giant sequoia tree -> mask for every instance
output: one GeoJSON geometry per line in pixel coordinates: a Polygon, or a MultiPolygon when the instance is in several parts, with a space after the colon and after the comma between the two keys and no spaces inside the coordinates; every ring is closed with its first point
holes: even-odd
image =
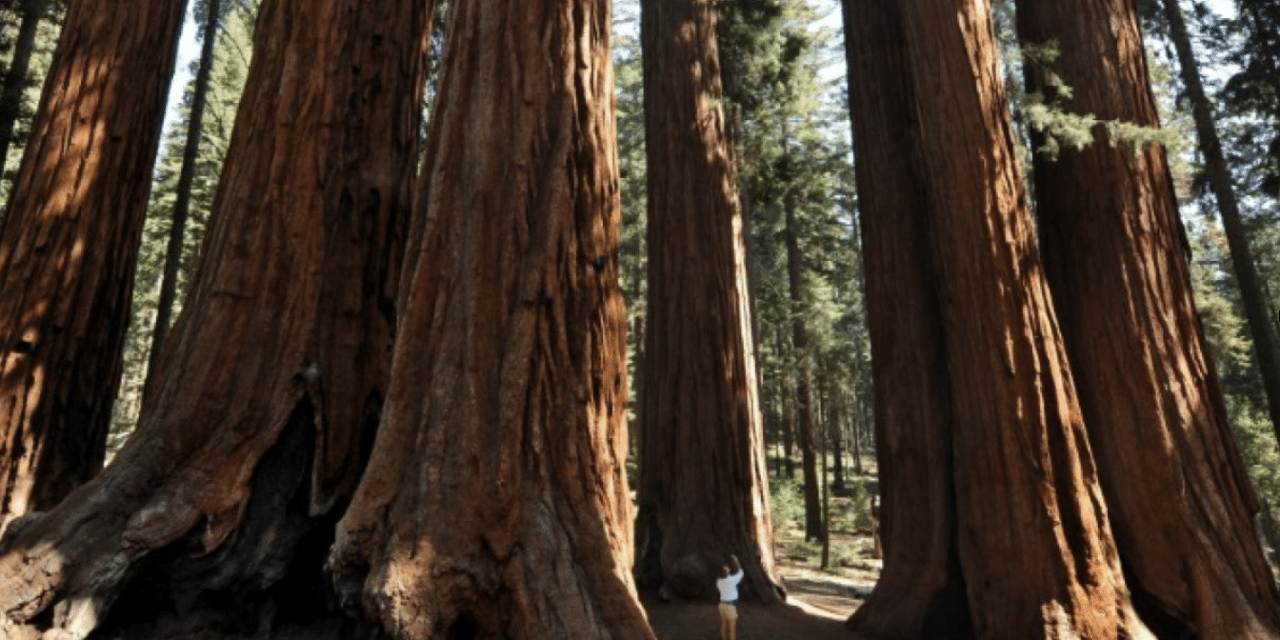
{"type": "Polygon", "coordinates": [[[648,194],[649,283],[640,416],[642,449],[637,525],[639,578],[646,589],[664,586],[685,597],[715,599],[714,579],[729,553],[738,555],[745,570],[744,597],[761,602],[777,602],[779,581],[775,574],[763,442],[746,280],[745,247],[735,172],[725,128],[714,8],[712,0],[644,0],[642,7],[648,194]]]}
{"type": "MultiPolygon", "coordinates": [[[[1064,149],[1055,161],[1037,155],[1035,178],[1044,262],[1108,501],[1122,558],[1137,603],[1152,629],[1164,636],[1210,638],[1273,638],[1280,634],[1280,599],[1252,527],[1257,502],[1233,441],[1223,400],[1192,299],[1187,250],[1164,151],[1156,146],[1134,151],[1098,125],[1095,143],[1082,150],[1064,149]]],[[[1019,37],[1031,43],[1057,42],[1061,51],[1053,69],[1074,88],[1070,96],[1055,96],[1040,72],[1029,74],[1033,90],[1045,92],[1070,112],[1157,128],[1158,114],[1150,89],[1143,44],[1133,0],[1018,0],[1019,37]]]]}
{"type": "Polygon", "coordinates": [[[633,586],[630,494],[623,466],[626,455],[625,312],[618,283],[619,196],[609,43],[609,0],[483,0],[450,4],[449,29],[428,139],[425,198],[417,204],[406,260],[405,296],[384,416],[367,473],[339,529],[329,561],[343,602],[378,623],[390,638],[639,639],[652,637],[633,586]]]}
{"type": "Polygon", "coordinates": [[[857,160],[856,165],[870,343],[875,394],[875,436],[881,496],[880,524],[885,563],[877,587],[849,624],[873,638],[969,638],[967,597],[956,550],[955,514],[948,389],[939,300],[932,293],[933,271],[924,233],[926,200],[916,178],[910,148],[900,142],[910,139],[914,102],[898,8],[887,3],[843,0],[847,75],[857,160]]]}
{"type": "MultiPolygon", "coordinates": [[[[138,429],[106,470],[41,517],[15,525],[0,560],[0,635],[11,638],[34,637],[45,626],[62,638],[82,638],[112,616],[110,625],[169,619],[173,635],[217,624],[255,628],[274,606],[284,613],[293,599],[316,600],[324,549],[331,538],[335,504],[345,504],[357,481],[385,391],[394,308],[395,220],[405,212],[416,154],[424,6],[395,0],[272,0],[262,4],[255,53],[204,250],[205,257],[143,408],[138,429]]],[[[127,67],[135,73],[149,66],[140,60],[127,67]]],[[[95,13],[123,24],[113,11],[95,13]]],[[[90,156],[89,161],[110,163],[110,157],[90,156]]]]}
{"type": "Polygon", "coordinates": [[[0,524],[12,517],[50,507],[101,468],[112,403],[118,385],[133,277],[164,106],[175,57],[175,43],[183,17],[183,3],[170,0],[127,0],[104,12],[96,1],[78,0],[71,3],[0,235],[0,524]]]}
{"type": "Polygon", "coordinates": [[[992,28],[984,3],[974,0],[851,0],[853,107],[859,157],[888,158],[885,168],[859,165],[859,188],[863,197],[868,286],[877,391],[889,395],[878,401],[887,521],[888,544],[883,579],[849,625],[873,637],[1090,638],[1148,638],[1131,606],[1068,367],[1033,238],[1030,215],[1016,161],[1015,142],[998,73],[992,28]],[[884,252],[896,250],[923,263],[910,267],[884,252]],[[922,315],[910,320],[887,315],[900,308],[922,315]]]}

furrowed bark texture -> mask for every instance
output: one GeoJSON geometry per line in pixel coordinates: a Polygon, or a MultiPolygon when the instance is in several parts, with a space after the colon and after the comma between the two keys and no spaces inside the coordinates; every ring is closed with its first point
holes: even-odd
{"type": "MultiPolygon", "coordinates": [[[[871,27],[883,32],[866,46],[891,56],[881,72],[898,72],[908,85],[910,129],[899,118],[887,130],[910,133],[894,143],[908,146],[915,201],[924,210],[914,243],[928,256],[929,272],[923,276],[940,322],[946,390],[924,389],[947,400],[955,507],[955,559],[962,576],[969,616],[956,613],[942,624],[963,625],[977,638],[1151,638],[1132,609],[1050,300],[1036,250],[1003,90],[999,82],[992,27],[984,3],[971,0],[897,0],[856,5],[871,27]]],[[[879,604],[879,610],[851,620],[858,629],[880,629],[912,638],[940,608],[914,607],[925,620],[913,621],[879,604]]],[[[900,494],[889,492],[885,508],[896,525],[900,509],[938,509],[937,505],[901,503],[900,494]]],[[[925,563],[935,584],[954,585],[955,576],[932,562],[925,563]]],[[[873,109],[854,116],[873,119],[858,125],[859,132],[890,112],[873,109]]],[[[940,602],[957,602],[943,587],[936,587],[940,602]]],[[[891,538],[888,553],[897,560],[903,552],[891,538]]],[[[899,211],[868,211],[866,215],[889,216],[899,211]]],[[[942,548],[940,532],[927,549],[942,548]]],[[[952,629],[949,635],[967,637],[964,629],[952,629]]],[[[945,438],[946,422],[932,438],[945,438]]]]}
{"type": "MultiPolygon", "coordinates": [[[[1162,636],[1189,633],[1198,638],[1274,638],[1280,635],[1280,599],[1251,523],[1258,504],[1234,443],[1219,385],[1193,304],[1186,243],[1163,149],[1151,148],[1136,152],[1100,128],[1093,145],[1082,151],[1063,150],[1056,162],[1037,157],[1035,178],[1046,268],[1102,477],[1124,565],[1146,621],[1162,636]]],[[[1019,0],[1019,36],[1034,44],[1056,39],[1062,52],[1055,69],[1075,91],[1065,105],[1068,111],[1158,128],[1136,11],[1131,0],[1019,0]]]]}
{"type": "Polygon", "coordinates": [[[183,17],[183,3],[175,0],[124,0],[107,12],[93,1],[71,1],[0,236],[0,523],[29,512],[49,508],[101,469],[113,400],[118,386],[136,260],[178,33],[183,17]]]}
{"type": "Polygon", "coordinates": [[[742,598],[766,604],[778,601],[780,584],[774,564],[772,531],[767,499],[767,477],[747,287],[744,237],[734,168],[725,129],[714,9],[711,0],[646,0],[641,7],[645,84],[646,138],[649,172],[648,207],[649,288],[641,420],[641,475],[638,493],[638,575],[643,589],[666,588],[682,597],[718,600],[714,582],[729,553],[738,556],[746,573],[742,588],[742,598]]]}
{"type": "MultiPolygon", "coordinates": [[[[100,624],[117,594],[138,609],[123,613],[160,617],[169,611],[179,624],[172,635],[201,629],[209,621],[189,609],[224,600],[248,607],[262,607],[263,593],[282,580],[300,545],[322,546],[335,518],[325,514],[354,490],[379,412],[389,367],[394,301],[391,288],[394,219],[404,213],[416,154],[423,6],[394,0],[279,0],[264,2],[258,21],[256,48],[204,250],[205,259],[159,368],[160,382],[146,397],[138,429],[106,471],[8,541],[0,570],[0,608],[9,623],[40,623],[39,613],[53,606],[53,633],[80,639],[100,624]]],[[[257,620],[239,609],[222,611],[227,627],[257,620]]],[[[323,554],[316,550],[305,583],[320,583],[323,554]]]]}
{"type": "Polygon", "coordinates": [[[906,0],[903,23],[919,112],[917,170],[925,179],[929,240],[941,306],[952,394],[959,551],[976,636],[983,638],[1130,638],[1148,635],[1131,608],[1062,343],[1036,249],[1004,93],[999,80],[992,26],[982,3],[975,0],[906,0]]]}
{"type": "Polygon", "coordinates": [[[936,638],[940,640],[973,638],[956,546],[950,401],[939,302],[933,291],[932,267],[923,230],[927,219],[923,189],[912,165],[913,153],[903,142],[911,138],[915,102],[909,80],[905,44],[901,39],[901,6],[879,0],[843,0],[850,104],[857,158],[856,166],[875,397],[875,435],[881,497],[880,522],[884,553],[883,571],[873,592],[846,625],[870,638],[901,639],[936,638]]]}
{"type": "Polygon", "coordinates": [[[452,4],[441,84],[428,139],[430,188],[415,214],[427,217],[420,244],[409,247],[412,278],[393,360],[391,387],[368,472],[341,523],[329,562],[344,604],[369,616],[392,638],[626,638],[652,638],[631,577],[631,515],[626,477],[624,310],[617,277],[619,202],[609,49],[610,4],[607,0],[491,0],[452,4]]]}

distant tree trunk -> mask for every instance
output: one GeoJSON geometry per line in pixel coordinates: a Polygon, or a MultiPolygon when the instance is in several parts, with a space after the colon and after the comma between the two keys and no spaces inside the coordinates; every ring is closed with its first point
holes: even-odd
{"type": "Polygon", "coordinates": [[[1218,204],[1254,349],[1254,353],[1266,395],[1274,433],[1280,442],[1280,352],[1277,348],[1276,334],[1271,326],[1268,297],[1258,273],[1248,233],[1241,215],[1232,180],[1223,152],[1215,123],[1212,104],[1206,94],[1185,21],[1177,0],[1161,0],[1180,65],[1180,74],[1189,99],[1209,183],[1218,204]]]}
{"type": "Polygon", "coordinates": [[[862,437],[862,415],[860,401],[855,401],[855,405],[851,430],[851,441],[852,447],[851,454],[853,458],[852,472],[856,475],[863,475],[862,458],[862,449],[861,445],[862,437]]]}
{"type": "MultiPolygon", "coordinates": [[[[1188,251],[1163,150],[1155,147],[1135,153],[1100,128],[1096,141],[1083,151],[1063,150],[1056,161],[1037,156],[1035,178],[1045,268],[1078,384],[1079,395],[1131,589],[1144,619],[1161,638],[1191,634],[1199,638],[1274,638],[1280,635],[1280,599],[1251,523],[1258,503],[1234,443],[1223,399],[1193,303],[1188,251]]],[[[1135,8],[1130,0],[1019,0],[1019,35],[1027,43],[1058,42],[1062,53],[1053,67],[1074,90],[1064,104],[1068,111],[1158,128],[1158,115],[1150,90],[1144,49],[1135,8]]],[[[1030,76],[1033,91],[1052,92],[1030,76]]]]}
{"type": "Polygon", "coordinates": [[[396,219],[405,213],[417,153],[423,5],[392,0],[277,0],[264,3],[257,24],[254,56],[206,240],[206,255],[160,365],[160,386],[147,396],[137,430],[107,469],[52,510],[17,530],[0,559],[0,636],[23,637],[53,619],[48,637],[83,638],[111,613],[111,626],[152,625],[159,638],[207,629],[252,630],[276,608],[296,616],[314,616],[324,597],[323,551],[332,538],[333,506],[346,503],[359,478],[386,389],[394,306],[396,219]]]}
{"type": "Polygon", "coordinates": [[[1273,567],[1280,563],[1280,525],[1276,522],[1272,508],[1269,502],[1264,499],[1260,501],[1260,511],[1258,520],[1261,537],[1269,548],[1269,561],[1273,567]]]}
{"type": "Polygon", "coordinates": [[[3,81],[3,89],[0,93],[0,175],[4,171],[9,150],[13,140],[14,129],[22,109],[22,99],[28,84],[28,76],[32,54],[34,50],[39,26],[43,16],[47,0],[20,0],[20,23],[13,54],[3,81]]]}
{"type": "Polygon", "coordinates": [[[822,420],[824,437],[820,439],[819,453],[820,457],[821,500],[822,529],[824,533],[822,540],[822,547],[820,563],[820,568],[826,571],[830,566],[830,536],[824,534],[829,530],[830,522],[830,503],[829,488],[827,480],[828,471],[826,443],[828,439],[829,433],[826,428],[829,422],[822,420]]]}
{"type": "Polygon", "coordinates": [[[652,639],[632,578],[631,512],[626,474],[626,315],[618,280],[620,212],[609,39],[611,15],[609,0],[496,0],[452,3],[440,83],[428,133],[427,196],[414,207],[421,234],[411,234],[408,292],[393,356],[392,383],[368,472],[339,527],[328,565],[346,607],[361,609],[389,638],[652,639]]]}
{"type": "Polygon", "coordinates": [[[165,258],[144,386],[150,381],[157,370],[162,349],[168,335],[175,301],[193,185],[203,131],[203,119],[209,88],[222,4],[221,0],[208,0],[204,19],[202,48],[194,83],[183,153],[165,258]]]}
{"type": "MultiPolygon", "coordinates": [[[[782,421],[782,435],[784,454],[785,477],[790,480],[795,478],[794,448],[796,433],[796,413],[792,381],[790,376],[783,374],[780,378],[782,421]]],[[[782,334],[784,330],[780,325],[777,330],[778,336],[777,348],[779,353],[783,353],[786,346],[786,341],[782,334]]]]}
{"type": "Polygon", "coordinates": [[[747,575],[742,585],[744,599],[762,603],[778,602],[780,585],[774,565],[763,426],[760,413],[743,234],[736,175],[720,102],[721,90],[714,4],[711,0],[644,0],[641,4],[641,36],[644,60],[648,201],[649,294],[642,405],[643,420],[637,523],[637,570],[643,588],[666,587],[683,597],[716,600],[715,578],[730,554],[737,554],[747,575]]]}
{"type": "Polygon", "coordinates": [[[843,436],[844,432],[843,423],[843,415],[841,411],[841,403],[835,396],[835,392],[830,392],[831,414],[828,421],[834,460],[832,486],[833,491],[842,492],[845,488],[845,481],[843,436]]]}
{"type": "Polygon", "coordinates": [[[1068,367],[1039,264],[1003,89],[1000,85],[992,26],[983,3],[976,1],[851,0],[846,17],[853,54],[854,111],[876,385],[886,553],[884,574],[867,603],[849,621],[856,631],[872,637],[987,638],[1149,638],[1130,605],[1068,367]]]}
{"type": "Polygon", "coordinates": [[[811,540],[825,538],[821,508],[815,441],[814,395],[812,387],[812,364],[810,360],[808,330],[805,320],[802,268],[802,258],[799,247],[797,225],[793,203],[787,202],[785,206],[785,240],[790,301],[792,337],[792,347],[796,360],[796,413],[798,430],[797,437],[801,451],[804,486],[805,520],[805,538],[811,540]]]}
{"type": "Polygon", "coordinates": [[[112,406],[119,381],[135,264],[183,7],[172,0],[125,0],[105,12],[97,2],[72,1],[0,235],[0,524],[15,516],[50,507],[101,469],[112,406]]]}

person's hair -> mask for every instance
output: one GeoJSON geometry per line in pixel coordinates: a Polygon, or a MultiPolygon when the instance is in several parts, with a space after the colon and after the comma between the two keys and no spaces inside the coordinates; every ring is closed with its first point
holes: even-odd
{"type": "Polygon", "coordinates": [[[730,576],[730,569],[728,565],[722,565],[720,572],[719,577],[724,578],[730,576]]]}

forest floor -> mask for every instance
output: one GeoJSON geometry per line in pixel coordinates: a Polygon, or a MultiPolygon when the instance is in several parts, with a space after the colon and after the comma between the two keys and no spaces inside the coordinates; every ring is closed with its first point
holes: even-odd
{"type": "MultiPolygon", "coordinates": [[[[880,561],[874,558],[872,538],[868,535],[834,530],[831,537],[830,569],[819,569],[818,545],[804,542],[799,531],[780,532],[776,541],[777,564],[787,591],[785,604],[769,606],[739,605],[738,640],[852,640],[856,636],[843,624],[871,591],[879,575],[880,561]]],[[[715,603],[663,602],[648,596],[643,602],[653,628],[659,640],[719,640],[719,618],[715,603]]]]}

